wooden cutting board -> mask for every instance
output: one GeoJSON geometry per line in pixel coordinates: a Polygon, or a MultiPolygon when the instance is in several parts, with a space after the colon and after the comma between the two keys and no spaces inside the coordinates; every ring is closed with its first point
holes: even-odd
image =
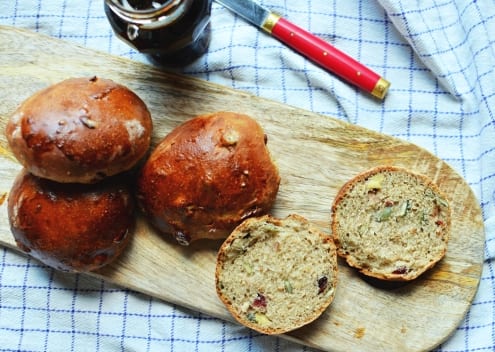
{"type": "MultiPolygon", "coordinates": [[[[330,351],[416,351],[432,349],[443,341],[455,330],[469,308],[479,284],[483,264],[484,231],[481,210],[469,186],[449,165],[416,145],[331,118],[288,106],[218,85],[162,72],[152,67],[90,50],[27,31],[0,26],[0,128],[3,132],[7,119],[20,103],[37,90],[69,77],[94,75],[112,79],[131,88],[147,103],[154,119],[154,144],[178,124],[196,115],[221,110],[229,110],[249,114],[261,123],[269,138],[268,145],[279,166],[282,179],[278,198],[272,214],[281,218],[293,212],[304,216],[329,233],[330,209],[334,197],[343,183],[356,174],[377,165],[388,164],[402,166],[431,177],[450,198],[453,212],[452,233],[447,255],[438,265],[414,282],[400,285],[385,285],[365,279],[340,261],[337,293],[333,304],[316,322],[283,336],[303,344],[330,351]]],[[[214,288],[214,272],[216,253],[220,243],[206,241],[187,247],[181,247],[155,233],[143,219],[139,217],[136,233],[128,249],[117,262],[92,275],[170,302],[227,320],[233,320],[217,297],[214,288]]],[[[13,180],[20,168],[8,148],[5,136],[0,133],[0,243],[16,251],[8,224],[6,199],[13,180]]]]}

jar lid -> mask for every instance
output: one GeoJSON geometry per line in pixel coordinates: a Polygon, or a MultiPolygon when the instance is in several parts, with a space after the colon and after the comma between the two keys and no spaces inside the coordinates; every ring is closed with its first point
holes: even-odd
{"type": "Polygon", "coordinates": [[[191,5],[194,0],[160,0],[156,1],[118,0],[105,0],[106,3],[113,12],[123,20],[129,24],[133,24],[143,29],[151,29],[158,28],[171,23],[175,21],[185,13],[191,5]]]}

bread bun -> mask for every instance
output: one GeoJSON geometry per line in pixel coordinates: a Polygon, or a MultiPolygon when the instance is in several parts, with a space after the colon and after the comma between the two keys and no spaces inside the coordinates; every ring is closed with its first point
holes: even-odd
{"type": "Polygon", "coordinates": [[[276,219],[267,215],[259,218],[250,218],[237,227],[222,245],[218,253],[216,268],[216,290],[219,297],[236,320],[248,327],[265,334],[280,334],[296,329],[317,319],[330,304],[334,298],[337,281],[337,258],[336,249],[331,237],[317,230],[303,216],[291,215],[284,219],[276,219]]]}
{"type": "Polygon", "coordinates": [[[178,126],[163,139],[152,153],[142,169],[138,178],[138,199],[144,212],[161,232],[172,235],[180,243],[184,245],[201,238],[218,239],[227,237],[234,228],[246,218],[267,213],[274,203],[279,186],[280,179],[277,167],[273,162],[266,146],[266,136],[260,125],[253,119],[245,115],[226,112],[219,112],[196,117],[178,126]]]}
{"type": "Polygon", "coordinates": [[[114,260],[125,248],[130,238],[134,223],[132,194],[123,180],[113,178],[93,185],[75,184],[63,184],[39,178],[24,170],[17,176],[8,198],[8,215],[12,233],[19,248],[47,265],[59,270],[75,272],[84,272],[98,269],[114,260]]]}
{"type": "Polygon", "coordinates": [[[21,164],[35,175],[55,181],[67,183],[92,183],[132,168],[146,153],[149,147],[152,128],[150,113],[142,100],[129,89],[110,80],[95,77],[91,78],[72,78],[53,85],[36,93],[21,104],[11,117],[7,124],[6,133],[10,148],[21,164]]]}
{"type": "Polygon", "coordinates": [[[446,253],[450,230],[451,217],[449,205],[446,197],[431,180],[424,176],[413,173],[405,169],[391,166],[383,166],[361,173],[347,182],[338,193],[332,207],[332,231],[339,255],[345,258],[349,265],[358,269],[364,274],[379,279],[401,281],[413,280],[437,263],[446,253]]]}

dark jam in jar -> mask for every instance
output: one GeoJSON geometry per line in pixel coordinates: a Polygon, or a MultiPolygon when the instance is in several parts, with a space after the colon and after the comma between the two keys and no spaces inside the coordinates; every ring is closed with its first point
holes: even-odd
{"type": "Polygon", "coordinates": [[[210,38],[210,26],[211,0],[159,0],[155,1],[143,0],[105,0],[104,6],[107,17],[115,33],[125,42],[139,51],[148,55],[151,59],[159,64],[173,66],[181,66],[192,62],[207,51],[210,38]]]}

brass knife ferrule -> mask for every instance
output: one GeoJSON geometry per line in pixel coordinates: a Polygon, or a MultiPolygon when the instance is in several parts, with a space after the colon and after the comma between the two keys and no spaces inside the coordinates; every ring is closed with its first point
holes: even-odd
{"type": "Polygon", "coordinates": [[[270,12],[261,27],[261,28],[265,31],[271,34],[274,27],[281,17],[281,16],[272,12],[270,12]]]}

